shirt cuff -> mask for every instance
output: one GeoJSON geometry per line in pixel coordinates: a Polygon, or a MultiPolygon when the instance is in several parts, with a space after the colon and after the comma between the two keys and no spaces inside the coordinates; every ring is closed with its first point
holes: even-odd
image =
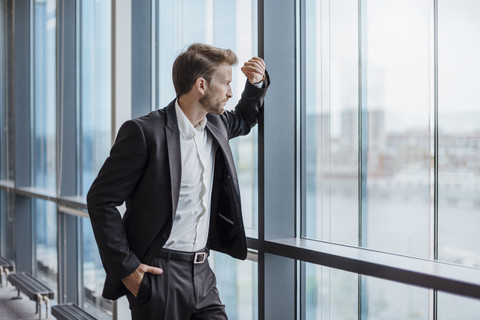
{"type": "Polygon", "coordinates": [[[257,83],[252,84],[258,88],[263,88],[264,81],[262,81],[258,83],[257,83]]]}

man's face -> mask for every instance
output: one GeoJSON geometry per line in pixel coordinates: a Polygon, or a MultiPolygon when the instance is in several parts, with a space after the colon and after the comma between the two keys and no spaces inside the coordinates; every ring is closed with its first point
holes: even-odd
{"type": "Polygon", "coordinates": [[[232,69],[230,65],[226,64],[221,64],[218,68],[208,86],[205,94],[199,101],[207,112],[219,115],[223,114],[225,106],[229,99],[233,96],[230,84],[232,80],[232,69]]]}

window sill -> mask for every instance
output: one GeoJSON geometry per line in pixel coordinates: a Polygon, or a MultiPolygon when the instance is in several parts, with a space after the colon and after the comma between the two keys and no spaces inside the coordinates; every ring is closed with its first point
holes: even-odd
{"type": "MultiPolygon", "coordinates": [[[[307,262],[360,274],[417,286],[434,289],[467,297],[480,298],[480,269],[431,260],[400,255],[321,241],[297,238],[265,241],[263,248],[264,252],[307,262]]],[[[255,244],[254,249],[262,250],[258,247],[259,243],[257,239],[249,239],[249,244],[255,244]]]]}

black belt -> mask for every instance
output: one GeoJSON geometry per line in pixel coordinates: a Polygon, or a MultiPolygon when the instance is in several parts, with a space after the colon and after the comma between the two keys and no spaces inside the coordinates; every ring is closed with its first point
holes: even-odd
{"type": "Polygon", "coordinates": [[[161,249],[155,256],[167,259],[184,261],[193,263],[194,264],[200,264],[204,263],[207,259],[209,255],[209,249],[204,249],[200,251],[196,252],[187,252],[177,251],[165,249],[161,249]]]}

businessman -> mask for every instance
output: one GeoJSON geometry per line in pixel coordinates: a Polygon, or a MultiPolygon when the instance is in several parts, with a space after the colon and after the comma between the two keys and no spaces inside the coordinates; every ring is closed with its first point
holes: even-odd
{"type": "Polygon", "coordinates": [[[139,118],[127,121],[122,125],[109,155],[92,185],[87,196],[88,210],[103,264],[107,274],[103,292],[105,298],[113,300],[127,294],[133,319],[227,319],[225,308],[220,299],[214,275],[208,263],[209,250],[215,250],[240,259],[246,259],[247,249],[240,203],[240,196],[237,175],[228,139],[247,134],[258,121],[269,82],[264,61],[254,56],[240,68],[247,78],[245,88],[235,109],[229,112],[223,109],[231,97],[232,66],[238,62],[233,51],[202,44],[192,44],[176,58],[171,72],[177,97],[166,107],[139,118]],[[126,202],[126,211],[122,219],[117,207],[126,202]]]}

